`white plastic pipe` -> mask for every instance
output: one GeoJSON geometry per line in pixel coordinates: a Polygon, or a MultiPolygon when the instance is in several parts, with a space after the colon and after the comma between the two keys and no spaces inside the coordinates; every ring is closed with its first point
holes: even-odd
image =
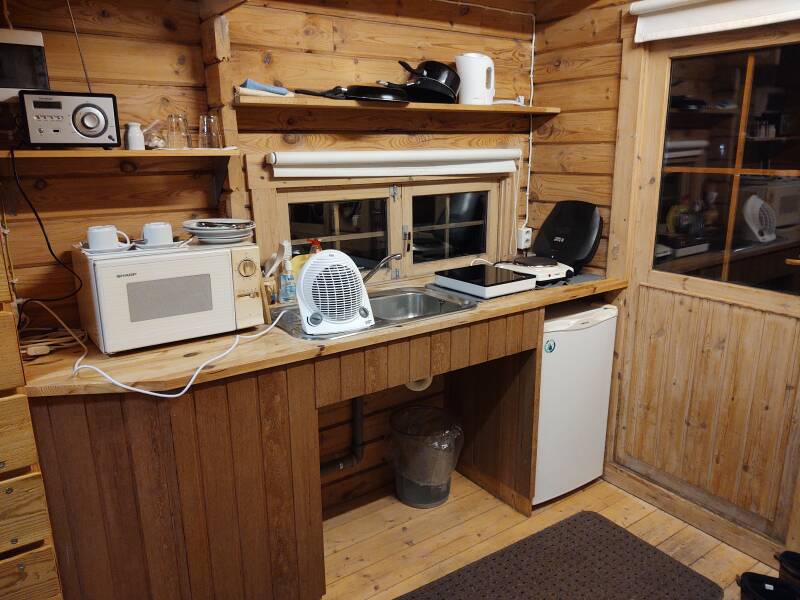
{"type": "Polygon", "coordinates": [[[418,175],[447,175],[501,173],[510,173],[516,171],[516,162],[523,156],[520,149],[476,149],[464,150],[438,149],[432,150],[383,151],[272,152],[267,155],[266,162],[273,166],[275,177],[340,177],[418,175]]]}

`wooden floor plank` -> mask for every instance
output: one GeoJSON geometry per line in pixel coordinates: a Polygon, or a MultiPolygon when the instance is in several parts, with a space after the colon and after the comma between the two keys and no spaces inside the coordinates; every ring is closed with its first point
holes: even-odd
{"type": "Polygon", "coordinates": [[[474,518],[466,520],[436,536],[430,537],[417,544],[412,545],[398,554],[390,556],[359,571],[341,579],[329,586],[325,600],[363,598],[368,598],[367,592],[377,593],[405,580],[424,570],[432,563],[440,562],[477,544],[483,539],[525,520],[525,517],[506,505],[497,505],[493,502],[494,508],[474,518]],[[366,583],[370,589],[364,588],[366,583]]]}
{"type": "Polygon", "coordinates": [[[752,570],[760,562],[755,559],[725,544],[720,544],[691,565],[692,569],[700,573],[724,588],[735,582],[735,577],[743,572],[752,570]]]}
{"type": "Polygon", "coordinates": [[[620,526],[626,528],[644,518],[656,510],[654,506],[633,496],[627,496],[598,513],[620,526]]]}
{"type": "Polygon", "coordinates": [[[691,526],[688,526],[683,529],[657,546],[661,550],[672,557],[686,565],[690,565],[720,544],[720,542],[711,536],[691,526]]]}
{"type": "Polygon", "coordinates": [[[403,505],[394,497],[387,497],[325,522],[325,552],[336,547],[326,559],[327,591],[324,600],[347,598],[388,600],[413,590],[520,540],[581,511],[595,511],[717,583],[725,590],[725,600],[732,600],[740,595],[734,577],[746,570],[776,575],[774,570],[678,519],[604,481],[597,481],[565,497],[535,508],[532,516],[525,518],[457,473],[453,480],[453,493],[447,503],[433,510],[418,510],[403,505]]]}
{"type": "Polygon", "coordinates": [[[686,527],[686,523],[667,513],[659,510],[655,510],[643,518],[629,526],[627,530],[651,545],[657,546],[686,527]]]}
{"type": "Polygon", "coordinates": [[[409,546],[420,542],[432,536],[438,535],[457,524],[486,512],[497,505],[497,500],[487,492],[480,490],[474,494],[458,499],[451,503],[432,509],[425,510],[421,516],[407,523],[397,525],[360,543],[353,545],[326,557],[327,581],[332,582],[358,571],[378,561],[398,553],[409,546]]]}
{"type": "MultiPolygon", "coordinates": [[[[367,512],[364,516],[349,522],[345,525],[324,531],[324,537],[325,557],[380,534],[386,530],[403,524],[420,517],[425,512],[400,503],[396,499],[390,505],[380,507],[376,510],[367,512]]],[[[458,499],[479,491],[479,487],[471,481],[460,475],[455,475],[451,487],[451,493],[448,503],[452,503],[458,499]]]]}

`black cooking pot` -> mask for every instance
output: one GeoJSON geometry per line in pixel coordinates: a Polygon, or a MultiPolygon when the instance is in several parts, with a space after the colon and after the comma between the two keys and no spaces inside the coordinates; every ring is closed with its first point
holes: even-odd
{"type": "Polygon", "coordinates": [[[454,69],[443,63],[429,60],[421,62],[415,69],[407,61],[400,60],[399,63],[405,70],[419,79],[427,79],[437,82],[449,90],[453,97],[457,96],[460,85],[460,78],[458,74],[454,69]]]}

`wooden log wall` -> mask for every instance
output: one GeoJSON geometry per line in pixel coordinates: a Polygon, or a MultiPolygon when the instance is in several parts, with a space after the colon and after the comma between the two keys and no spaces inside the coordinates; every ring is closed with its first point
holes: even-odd
{"type": "Polygon", "coordinates": [[[535,83],[534,100],[535,104],[560,106],[562,113],[539,128],[534,137],[532,190],[530,207],[533,228],[539,227],[556,202],[578,198],[598,204],[604,221],[603,239],[589,270],[604,274],[607,260],[615,149],[621,56],[621,20],[628,3],[623,0],[567,0],[556,2],[538,2],[536,13],[536,49],[534,79],[535,83]]]}
{"type": "MultiPolygon", "coordinates": [[[[73,0],[72,6],[93,91],[117,94],[120,123],[136,121],[146,125],[173,112],[184,112],[195,130],[199,114],[208,110],[200,42],[199,4],[188,0],[144,0],[134,3],[123,0],[73,0]]],[[[24,188],[42,216],[58,256],[68,262],[71,243],[84,238],[87,225],[112,223],[137,238],[145,221],[166,220],[177,226],[185,219],[216,214],[213,180],[214,166],[210,161],[196,160],[143,161],[33,160],[18,160],[24,188]]],[[[0,165],[0,192],[4,195],[10,231],[8,239],[18,296],[52,298],[70,291],[72,284],[70,274],[58,267],[49,255],[36,222],[9,178],[10,162],[4,159],[0,165]]],[[[86,84],[65,3],[52,0],[9,0],[9,14],[15,28],[43,31],[51,89],[85,92],[86,84]]],[[[53,306],[72,323],[79,322],[74,299],[53,306]]]]}
{"type": "MultiPolygon", "coordinates": [[[[232,101],[232,86],[250,77],[266,83],[323,90],[337,84],[371,84],[380,79],[402,82],[408,77],[396,60],[405,59],[414,64],[428,58],[452,63],[456,55],[465,51],[480,51],[491,55],[496,61],[499,97],[530,96],[530,64],[533,2],[508,0],[462,5],[442,0],[423,0],[382,2],[301,0],[292,2],[252,1],[228,13],[230,50],[227,57],[210,59],[208,79],[223,82],[214,89],[209,85],[209,103],[228,107],[232,101]]],[[[355,110],[327,114],[301,109],[223,109],[223,122],[233,125],[237,142],[248,154],[246,164],[256,168],[263,164],[263,153],[274,150],[387,149],[502,147],[519,147],[527,157],[528,119],[509,115],[377,114],[355,110]]],[[[239,196],[240,205],[247,202],[243,193],[239,196]]],[[[232,184],[231,192],[244,191],[232,184]]]]}

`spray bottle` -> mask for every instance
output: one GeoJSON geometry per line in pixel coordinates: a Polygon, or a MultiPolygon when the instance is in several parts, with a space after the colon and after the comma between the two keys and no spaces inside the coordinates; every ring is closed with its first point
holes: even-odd
{"type": "Polygon", "coordinates": [[[291,243],[288,239],[282,242],[284,250],[282,265],[282,272],[279,279],[279,300],[281,303],[292,302],[296,299],[296,284],[293,272],[291,260],[292,256],[291,243]]]}

